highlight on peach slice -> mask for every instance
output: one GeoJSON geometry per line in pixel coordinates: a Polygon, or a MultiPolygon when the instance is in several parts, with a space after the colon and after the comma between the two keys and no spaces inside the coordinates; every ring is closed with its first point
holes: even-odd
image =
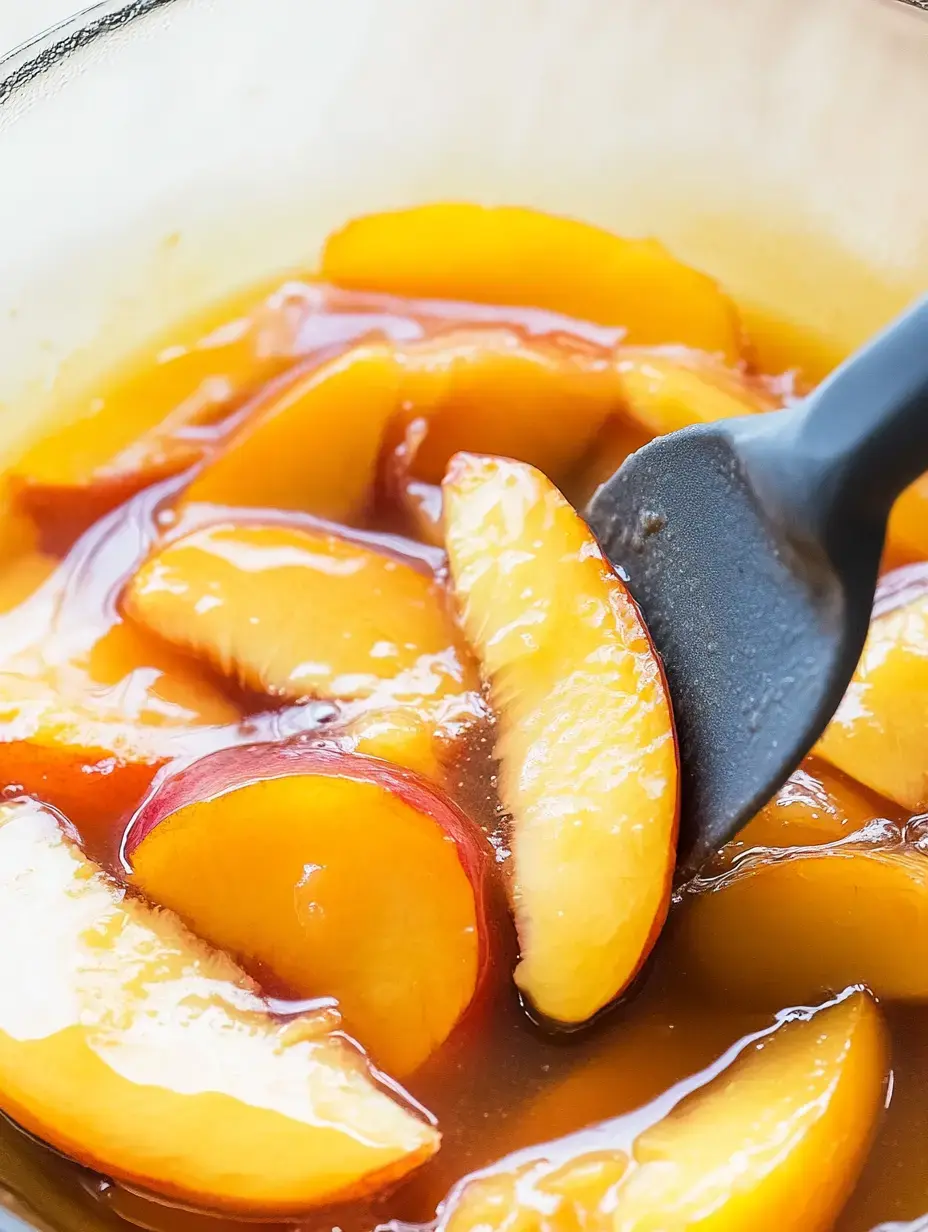
{"type": "Polygon", "coordinates": [[[4,936],[18,939],[0,951],[0,1107],[23,1126],[81,1162],[114,1178],[178,1201],[244,1215],[281,1217],[331,1202],[366,1195],[402,1177],[438,1149],[438,1132],[377,1084],[361,1056],[334,1030],[339,1020],[330,1009],[284,1021],[272,1017],[248,980],[228,958],[205,947],[168,912],[153,910],[100,873],[60,831],[54,815],[30,801],[0,809],[0,923],[4,936]]]}
{"type": "Polygon", "coordinates": [[[342,287],[390,292],[396,294],[537,307],[604,324],[625,327],[628,342],[643,344],[678,343],[736,359],[740,350],[740,329],[734,307],[711,279],[676,260],[655,240],[629,240],[577,220],[519,207],[486,207],[470,203],[443,203],[365,216],[352,221],[328,238],[321,259],[321,275],[342,287]]]}
{"type": "Polygon", "coordinates": [[[676,918],[674,934],[684,968],[703,989],[713,987],[730,999],[762,1006],[807,1000],[827,990],[853,983],[866,984],[881,1000],[928,1001],[928,857],[914,845],[903,845],[888,825],[886,842],[850,839],[818,848],[804,848],[778,855],[765,853],[743,859],[729,874],[694,887],[676,918]]]}
{"type": "Polygon", "coordinates": [[[186,503],[298,510],[335,521],[356,522],[372,497],[377,463],[385,429],[399,402],[400,373],[393,348],[384,342],[357,346],[332,359],[305,367],[254,405],[241,427],[228,440],[219,454],[205,465],[186,492],[186,503]]]}
{"type": "Polygon", "coordinates": [[[97,386],[64,405],[57,432],[44,435],[27,450],[11,471],[10,480],[17,502],[45,532],[65,541],[147,485],[183,471],[203,456],[202,442],[187,431],[192,426],[222,418],[295,360],[301,350],[300,333],[308,316],[319,309],[315,297],[288,287],[263,295],[252,290],[232,304],[225,303],[223,318],[203,313],[169,338],[160,340],[143,356],[134,356],[102,392],[97,386]]]}
{"type": "Polygon", "coordinates": [[[464,1014],[488,972],[490,938],[484,885],[489,863],[480,832],[448,799],[419,777],[373,758],[300,744],[253,746],[216,752],[167,781],[148,799],[127,834],[126,855],[133,868],[132,881],[152,900],[175,911],[201,937],[272,974],[296,997],[335,997],[347,1027],[389,1073],[409,1074],[442,1044],[464,1014]]]}
{"type": "Polygon", "coordinates": [[[283,525],[222,522],[200,529],[162,548],[137,572],[123,596],[124,610],[134,621],[183,651],[205,659],[217,670],[252,689],[291,699],[309,696],[338,699],[379,698],[394,703],[464,692],[477,686],[476,674],[446,605],[444,591],[434,577],[395,556],[330,532],[283,525]]]}
{"type": "Polygon", "coordinates": [[[880,1110],[889,1062],[884,1028],[875,1005],[865,993],[854,990],[819,1011],[788,1012],[776,1029],[747,1038],[702,1074],[698,1089],[690,1079],[635,1113],[610,1120],[541,1147],[522,1150],[457,1185],[439,1210],[439,1232],[499,1232],[516,1227],[522,1232],[654,1232],[695,1227],[711,1232],[776,1232],[781,1228],[802,1228],[804,1232],[827,1232],[845,1203],[872,1138],[880,1110]],[[636,1133],[643,1120],[651,1126],[636,1133]]]}
{"type": "Polygon", "coordinates": [[[174,756],[188,754],[215,729],[239,722],[240,712],[194,662],[183,659],[157,639],[127,623],[118,622],[86,652],[64,661],[48,663],[27,654],[8,660],[0,671],[0,783],[17,785],[26,794],[34,795],[60,809],[92,846],[110,837],[113,824],[137,806],[159,769],[174,756]]]}
{"type": "Polygon", "coordinates": [[[847,692],[815,750],[817,754],[862,783],[915,813],[928,806],[928,746],[923,738],[928,725],[928,587],[921,594],[873,619],[859,664],[847,692]]]}
{"type": "Polygon", "coordinates": [[[459,454],[452,461],[443,485],[449,563],[464,630],[480,661],[498,720],[499,793],[504,807],[512,815],[513,897],[521,949],[516,983],[540,1015],[563,1024],[581,1024],[621,993],[641,966],[659,932],[668,908],[678,814],[678,765],[674,726],[663,673],[634,603],[579,516],[543,474],[523,463],[459,454]]]}

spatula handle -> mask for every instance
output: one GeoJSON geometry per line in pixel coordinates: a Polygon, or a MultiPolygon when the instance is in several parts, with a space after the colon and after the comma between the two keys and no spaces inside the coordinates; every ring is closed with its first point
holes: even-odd
{"type": "Polygon", "coordinates": [[[918,302],[832,374],[805,403],[796,421],[795,442],[799,456],[809,465],[818,490],[816,500],[831,517],[846,515],[869,521],[884,519],[897,494],[928,468],[928,296],[918,302]]]}

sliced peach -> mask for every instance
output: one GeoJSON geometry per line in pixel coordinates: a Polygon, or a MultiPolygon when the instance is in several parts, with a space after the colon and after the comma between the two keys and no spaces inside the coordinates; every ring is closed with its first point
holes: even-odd
{"type": "Polygon", "coordinates": [[[253,291],[225,308],[223,317],[202,316],[153,352],[132,359],[101,394],[96,388],[65,412],[60,430],[37,441],[18,462],[9,476],[19,504],[52,539],[68,539],[145,486],[184,470],[203,456],[204,440],[187,429],[221,418],[295,360],[301,350],[300,333],[308,316],[318,309],[316,298],[289,287],[258,298],[253,291]]]}
{"type": "Polygon", "coordinates": [[[71,820],[95,851],[112,836],[113,824],[138,804],[160,767],[173,757],[191,753],[218,728],[239,722],[240,712],[193,662],[186,661],[150,635],[120,621],[85,652],[63,662],[47,663],[25,654],[8,661],[0,672],[0,783],[11,784],[56,806],[71,820]]]}
{"type": "Polygon", "coordinates": [[[883,999],[915,1001],[928,1000],[928,857],[915,847],[852,840],[779,854],[760,852],[739,862],[732,872],[702,885],[684,902],[673,936],[681,948],[683,966],[703,987],[710,986],[742,1001],[764,1006],[800,1002],[851,983],[864,983],[883,999]]]}
{"type": "Polygon", "coordinates": [[[740,351],[740,330],[734,308],[712,280],[677,261],[655,240],[627,240],[588,224],[519,207],[488,208],[468,203],[445,203],[359,217],[328,238],[321,260],[321,275],[341,286],[407,295],[539,307],[605,324],[625,327],[630,343],[680,343],[735,359],[740,351]]]}
{"type": "Polygon", "coordinates": [[[386,425],[399,404],[400,372],[392,346],[373,342],[320,364],[309,365],[258,402],[219,455],[206,465],[187,491],[186,502],[299,510],[337,521],[357,521],[372,496],[377,462],[386,425]]]}
{"type": "Polygon", "coordinates": [[[922,476],[906,489],[894,504],[890,517],[887,532],[887,556],[894,565],[928,560],[928,474],[922,476]]]}
{"type": "Polygon", "coordinates": [[[928,590],[901,605],[874,617],[864,650],[844,699],[817,746],[816,753],[862,783],[915,813],[928,806],[928,749],[924,737],[928,724],[928,590]]]}
{"type": "Polygon", "coordinates": [[[237,967],[196,940],[170,913],[152,910],[98,872],[61,833],[52,813],[26,801],[0,810],[0,929],[17,943],[0,949],[0,1107],[23,1126],[81,1162],[110,1176],[179,1201],[252,1216],[280,1216],[374,1191],[404,1175],[438,1149],[438,1134],[377,1084],[359,1053],[332,1031],[339,1019],[328,1010],[287,1021],[275,1020],[237,967]]]}
{"type": "Polygon", "coordinates": [[[413,1070],[445,1040],[473,999],[489,964],[489,934],[483,886],[489,864],[480,833],[453,804],[422,779],[373,758],[296,744],[287,746],[259,745],[214,753],[165,783],[145,804],[127,835],[127,849],[135,883],[154,901],[174,909],[199,936],[272,973],[299,997],[335,996],[348,1028],[368,1047],[378,1064],[400,1076],[413,1070]]]}
{"type": "Polygon", "coordinates": [[[861,831],[877,818],[901,822],[901,816],[886,802],[824,762],[810,757],[787,781],[776,795],[720,853],[720,865],[729,866],[756,849],[778,850],[831,843],[861,831]]]}
{"type": "Polygon", "coordinates": [[[26,552],[0,564],[0,613],[5,614],[25,601],[45,582],[50,578],[60,564],[57,558],[36,550],[26,552]]]}
{"type": "Polygon", "coordinates": [[[617,996],[634,977],[656,938],[668,908],[678,812],[678,765],[673,721],[663,673],[634,603],[578,515],[542,473],[523,463],[459,454],[452,462],[443,485],[449,562],[464,629],[488,679],[498,722],[499,790],[504,807],[512,815],[513,895],[522,955],[515,979],[539,1014],[563,1024],[582,1023],[617,996]]]}
{"type": "Polygon", "coordinates": [[[614,1196],[612,1232],[661,1232],[669,1227],[698,1227],[706,1232],[778,1232],[785,1227],[820,1232],[831,1229],[853,1187],[871,1141],[880,1114],[889,1066],[886,1033],[875,1005],[864,993],[858,992],[808,1018],[790,1021],[749,1048],[709,1086],[680,1103],[670,1114],[635,1139],[634,1166],[614,1196]]]}
{"type": "Polygon", "coordinates": [[[393,556],[327,531],[275,525],[221,523],[201,529],[163,548],[137,573],[124,595],[124,608],[131,618],[177,647],[208,660],[216,669],[253,689],[284,697],[385,698],[392,701],[441,696],[475,686],[476,678],[444,602],[443,590],[432,576],[393,556]]]}
{"type": "Polygon", "coordinates": [[[689,1083],[629,1117],[608,1121],[544,1146],[523,1150],[455,1187],[440,1210],[440,1232],[654,1232],[697,1227],[708,1232],[777,1232],[782,1228],[828,1232],[848,1197],[877,1125],[888,1068],[885,1032],[876,1007],[866,995],[857,991],[821,1010],[783,1023],[774,1032],[750,1039],[726,1069],[723,1060],[701,1075],[704,1085],[684,1098],[689,1083]],[[647,1116],[661,1118],[635,1137],[635,1127],[647,1116]],[[675,1093],[679,1102],[661,1119],[662,1111],[675,1093]]]}
{"type": "Polygon", "coordinates": [[[780,405],[759,383],[751,381],[741,373],[708,356],[678,348],[649,349],[625,347],[617,353],[616,366],[627,411],[636,422],[653,435],[663,435],[687,426],[776,409],[780,405]]]}
{"type": "Polygon", "coordinates": [[[583,509],[601,484],[611,477],[628,456],[640,449],[653,438],[653,434],[643,428],[624,412],[607,420],[591,444],[584,458],[563,486],[563,491],[577,509],[583,509]]]}

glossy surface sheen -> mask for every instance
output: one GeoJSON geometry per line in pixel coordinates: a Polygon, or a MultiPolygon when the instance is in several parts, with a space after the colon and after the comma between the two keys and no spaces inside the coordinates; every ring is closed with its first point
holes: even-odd
{"type": "Polygon", "coordinates": [[[219,523],[161,549],[135,576],[123,598],[125,609],[138,622],[176,646],[207,659],[224,674],[254,689],[280,697],[372,698],[383,701],[434,698],[475,687],[477,678],[450,618],[443,591],[429,573],[391,556],[327,532],[310,532],[282,526],[219,523]]]}
{"type": "Polygon", "coordinates": [[[817,748],[821,756],[914,813],[928,805],[928,746],[924,737],[928,728],[928,593],[924,593],[874,620],[857,671],[845,697],[817,748]]]}
{"type": "Polygon", "coordinates": [[[369,758],[306,748],[255,747],[209,757],[159,789],[141,810],[128,834],[132,879],[153,902],[173,908],[200,937],[273,975],[296,998],[335,997],[348,1029],[387,1072],[400,1077],[413,1071],[443,1043],[469,1004],[491,961],[484,894],[488,858],[482,834],[428,785],[369,758]]]}
{"type": "Polygon", "coordinates": [[[526,464],[462,454],[453,459],[444,483],[446,533],[452,582],[466,633],[488,678],[499,725],[500,797],[513,818],[513,895],[522,952],[515,978],[539,1014],[563,1023],[582,1022],[619,994],[635,974],[661,926],[668,905],[678,803],[676,750],[670,709],[660,669],[635,607],[582,521],[548,480],[526,464]]]}
{"type": "Polygon", "coordinates": [[[291,1209],[377,1186],[384,1175],[399,1176],[438,1148],[437,1133],[375,1086],[360,1057],[330,1032],[335,1023],[325,1017],[275,1023],[254,991],[229,960],[202,946],[171,917],[133,901],[104,877],[60,833],[54,816],[29,802],[5,807],[0,818],[0,929],[17,944],[3,946],[0,969],[0,1107],[70,1154],[108,1173],[189,1201],[257,1213],[291,1209]]]}

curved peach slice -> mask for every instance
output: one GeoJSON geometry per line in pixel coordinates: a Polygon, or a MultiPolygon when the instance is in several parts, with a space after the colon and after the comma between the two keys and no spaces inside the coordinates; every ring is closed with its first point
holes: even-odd
{"type": "Polygon", "coordinates": [[[54,816],[39,806],[23,802],[0,810],[0,929],[18,942],[0,948],[0,1108],[59,1149],[105,1174],[183,1202],[254,1216],[277,1216],[365,1194],[402,1176],[437,1150],[438,1133],[377,1086],[361,1056],[331,1030],[339,1021],[326,1012],[285,1022],[273,1019],[238,968],[194,939],[171,914],[150,909],[105,877],[60,832],[54,816]]]}
{"type": "Polygon", "coordinates": [[[145,804],[126,837],[134,882],[153,900],[176,911],[198,935],[273,974],[299,997],[335,996],[348,1028],[391,1073],[404,1074],[414,1069],[445,1040],[473,999],[489,967],[489,930],[483,892],[488,861],[479,831],[444,796],[418,777],[372,758],[302,745],[264,745],[219,751],[169,780],[145,804]]]}
{"type": "Polygon", "coordinates": [[[329,237],[322,253],[321,274],[339,286],[408,295],[538,307],[626,329],[628,341],[642,344],[679,343],[737,359],[740,348],[740,331],[734,308],[712,280],[677,261],[655,240],[628,240],[591,225],[525,208],[507,207],[488,208],[470,203],[444,203],[360,217],[329,237]]]}
{"type": "Polygon", "coordinates": [[[329,532],[276,525],[219,523],[196,531],[157,552],[134,577],[123,596],[124,609],[133,620],[177,647],[208,660],[216,669],[253,689],[288,698],[311,696],[344,699],[381,697],[394,702],[457,693],[477,684],[473,669],[445,605],[443,590],[433,577],[398,558],[329,532]]]}
{"type": "Polygon", "coordinates": [[[776,1232],[783,1227],[822,1232],[832,1227],[854,1184],[879,1115],[888,1066],[885,1032],[876,1006],[864,993],[855,992],[810,1015],[783,1022],[777,1029],[739,1045],[701,1075],[705,1085],[694,1091],[690,1081],[630,1116],[616,1118],[543,1146],[525,1149],[457,1185],[440,1209],[440,1232],[579,1232],[656,1232],[697,1227],[708,1232],[776,1232]],[[635,1138],[635,1127],[648,1117],[655,1121],[635,1138]],[[679,1102],[660,1117],[675,1094],[679,1102]]]}
{"type": "Polygon", "coordinates": [[[616,1193],[611,1228],[616,1232],[661,1232],[668,1228],[698,1227],[706,1232],[779,1232],[784,1228],[800,1228],[805,1232],[828,1232],[850,1194],[869,1146],[881,1108],[889,1061],[884,1028],[875,1005],[865,994],[858,992],[808,1018],[788,1022],[749,1048],[709,1086],[680,1103],[669,1115],[636,1138],[633,1153],[635,1164],[616,1193]]]}
{"type": "Polygon", "coordinates": [[[876,819],[903,820],[899,817],[888,818],[887,803],[824,762],[809,757],[790,777],[776,795],[720,853],[720,865],[729,866],[755,849],[778,850],[831,843],[861,831],[876,819]]]}
{"type": "Polygon", "coordinates": [[[259,401],[216,457],[209,461],[187,490],[185,502],[299,510],[336,521],[356,521],[372,497],[377,462],[386,425],[399,404],[399,370],[392,346],[371,342],[320,364],[313,364],[291,376],[282,389],[274,389],[259,401]]]}
{"type": "Polygon", "coordinates": [[[928,805],[928,746],[923,738],[928,725],[928,589],[900,606],[874,617],[858,667],[846,694],[815,750],[819,755],[865,785],[915,813],[928,805]]]}
{"type": "Polygon", "coordinates": [[[620,348],[615,363],[627,411],[636,422],[653,435],[663,435],[688,426],[777,409],[779,403],[756,382],[752,382],[741,373],[707,356],[674,348],[652,349],[620,348]]]}
{"type": "Polygon", "coordinates": [[[97,388],[67,409],[57,432],[41,437],[20,459],[9,476],[18,502],[54,540],[70,541],[95,520],[149,484],[184,470],[204,456],[204,440],[188,429],[219,420],[292,362],[300,352],[300,333],[308,316],[318,309],[316,298],[286,287],[256,300],[254,290],[224,309],[223,319],[202,315],[143,358],[136,355],[101,396],[97,388]]]}
{"type": "Polygon", "coordinates": [[[765,853],[746,858],[724,877],[708,883],[685,901],[674,935],[682,950],[684,968],[702,983],[763,1006],[813,998],[824,990],[862,982],[882,998],[920,1002],[928,999],[928,857],[915,847],[888,846],[850,840],[817,848],[806,848],[776,856],[765,853]]]}
{"type": "Polygon", "coordinates": [[[893,506],[887,529],[887,556],[896,564],[928,560],[928,475],[923,475],[905,490],[893,506]]]}
{"type": "Polygon", "coordinates": [[[185,660],[155,638],[127,623],[118,622],[85,653],[61,663],[39,663],[24,655],[5,663],[0,674],[0,783],[18,785],[21,790],[56,806],[71,820],[95,851],[113,837],[113,825],[140,802],[158,770],[171,758],[207,747],[216,730],[238,722],[242,714],[195,663],[185,660]]]}
{"type": "Polygon", "coordinates": [[[581,519],[546,478],[526,464],[462,454],[453,459],[443,486],[449,563],[465,632],[489,681],[498,724],[499,796],[512,817],[513,895],[522,953],[515,980],[540,1015],[567,1024],[582,1023],[618,995],[637,972],[656,938],[668,908],[678,812],[678,769],[674,725],[660,665],[634,604],[581,519]]]}

